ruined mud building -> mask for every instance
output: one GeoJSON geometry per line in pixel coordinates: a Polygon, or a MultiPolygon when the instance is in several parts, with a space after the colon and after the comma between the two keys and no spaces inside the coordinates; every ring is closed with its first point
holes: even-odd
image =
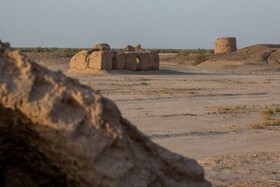
{"type": "Polygon", "coordinates": [[[89,51],[82,51],[73,56],[70,62],[70,69],[79,69],[77,70],[91,69],[108,70],[115,69],[138,70],[159,70],[159,54],[155,53],[148,50],[142,50],[140,43],[135,47],[128,45],[125,47],[124,52],[120,52],[112,51],[108,44],[98,44],[93,47],[93,49],[89,51]]]}

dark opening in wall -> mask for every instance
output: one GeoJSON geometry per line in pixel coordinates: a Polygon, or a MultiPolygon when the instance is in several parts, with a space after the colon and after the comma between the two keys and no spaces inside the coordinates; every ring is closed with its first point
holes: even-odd
{"type": "Polygon", "coordinates": [[[137,57],[136,60],[137,63],[140,63],[142,61],[140,57],[137,57]]]}
{"type": "Polygon", "coordinates": [[[113,57],[112,62],[112,69],[116,69],[117,67],[116,68],[118,61],[119,60],[115,57],[113,57]]]}

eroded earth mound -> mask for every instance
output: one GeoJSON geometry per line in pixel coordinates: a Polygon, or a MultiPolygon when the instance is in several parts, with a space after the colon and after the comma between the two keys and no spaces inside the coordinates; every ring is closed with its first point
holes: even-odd
{"type": "Polygon", "coordinates": [[[87,86],[82,85],[77,81],[67,77],[60,72],[54,72],[40,66],[0,42],[0,164],[0,186],[136,186],[210,186],[210,182],[205,181],[203,168],[193,159],[187,159],[179,155],[170,152],[154,143],[123,118],[115,104],[87,86]]]}
{"type": "Polygon", "coordinates": [[[214,56],[209,57],[209,59],[214,60],[220,60],[239,61],[247,61],[260,63],[275,64],[280,64],[280,45],[264,44],[260,44],[256,45],[244,48],[231,53],[218,54],[212,55],[214,56]]]}

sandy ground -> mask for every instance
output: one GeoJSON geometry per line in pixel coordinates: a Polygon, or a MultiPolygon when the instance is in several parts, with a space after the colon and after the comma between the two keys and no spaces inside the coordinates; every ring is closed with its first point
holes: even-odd
{"type": "MultiPolygon", "coordinates": [[[[190,66],[162,62],[159,71],[142,71],[138,72],[114,70],[108,72],[104,71],[87,71],[81,72],[69,71],[69,61],[63,59],[58,62],[47,59],[38,62],[54,70],[60,70],[101,92],[104,96],[109,98],[116,103],[124,116],[155,142],[172,151],[187,157],[194,158],[204,167],[207,179],[215,186],[280,186],[280,126],[270,126],[263,128],[251,128],[250,124],[264,122],[259,112],[265,107],[275,108],[280,106],[280,71],[250,71],[251,65],[246,64],[235,71],[222,71],[223,68],[211,68],[206,65],[190,66]]],[[[280,117],[280,113],[273,113],[275,118],[280,117]]]]}

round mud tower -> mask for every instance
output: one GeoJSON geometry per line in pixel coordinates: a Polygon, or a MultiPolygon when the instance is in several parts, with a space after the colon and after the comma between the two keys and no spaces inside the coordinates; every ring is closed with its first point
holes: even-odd
{"type": "Polygon", "coordinates": [[[217,38],[216,41],[215,50],[215,54],[220,53],[222,53],[233,52],[237,50],[236,42],[236,38],[234,37],[227,37],[223,38],[217,38]]]}

